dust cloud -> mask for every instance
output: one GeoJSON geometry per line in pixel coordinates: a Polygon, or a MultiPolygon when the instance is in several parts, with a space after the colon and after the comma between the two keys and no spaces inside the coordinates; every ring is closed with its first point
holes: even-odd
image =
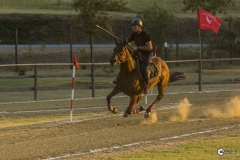
{"type": "Polygon", "coordinates": [[[142,124],[152,124],[157,122],[158,120],[156,112],[151,112],[150,117],[145,119],[140,123],[142,124]]]}
{"type": "Polygon", "coordinates": [[[178,121],[182,121],[186,120],[189,112],[190,107],[189,109],[189,102],[187,98],[186,98],[184,99],[179,103],[178,108],[177,106],[178,111],[177,115],[171,117],[170,120],[171,121],[175,121],[173,122],[178,121]]]}
{"type": "Polygon", "coordinates": [[[226,107],[222,109],[222,110],[218,108],[208,109],[205,113],[206,117],[213,118],[226,118],[239,117],[240,115],[240,97],[237,96],[233,98],[229,101],[231,102],[227,102],[225,106],[226,106],[226,107]]]}

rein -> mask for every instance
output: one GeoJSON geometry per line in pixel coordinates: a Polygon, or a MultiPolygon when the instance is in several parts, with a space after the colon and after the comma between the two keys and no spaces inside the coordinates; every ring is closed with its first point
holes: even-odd
{"type": "MultiPolygon", "coordinates": [[[[131,46],[127,45],[125,46],[123,51],[119,53],[116,53],[116,55],[120,58],[123,53],[124,53],[126,49],[132,50],[131,46]]],[[[141,54],[138,50],[139,58],[143,61],[148,62],[148,61],[142,54],[142,52],[141,54]]],[[[123,61],[121,62],[119,62],[119,64],[123,63],[129,59],[132,55],[134,51],[131,51],[131,52],[130,56],[123,61]]]]}
{"type": "MultiPolygon", "coordinates": [[[[130,46],[127,45],[125,46],[123,51],[119,53],[116,53],[119,58],[121,57],[121,53],[122,55],[126,50],[127,48],[130,49],[131,49],[130,46]],[[128,47],[129,47],[130,48],[128,48],[128,47]]],[[[128,60],[131,56],[132,57],[133,52],[131,52],[130,56],[123,61],[121,63],[121,60],[119,64],[121,64],[128,60]]]]}

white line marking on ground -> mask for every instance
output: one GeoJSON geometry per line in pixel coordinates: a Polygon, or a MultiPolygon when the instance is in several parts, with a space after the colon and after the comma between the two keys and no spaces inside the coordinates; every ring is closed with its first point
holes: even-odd
{"type": "MultiPolygon", "coordinates": [[[[32,110],[20,111],[9,112],[5,111],[4,112],[0,112],[0,114],[8,114],[13,113],[11,114],[26,113],[33,113],[48,112],[53,112],[64,111],[68,111],[71,109],[54,109],[50,110],[34,110],[36,111],[32,110]]],[[[105,106],[98,106],[100,107],[95,107],[81,108],[74,108],[74,110],[84,110],[95,109],[108,108],[105,106]]],[[[125,106],[127,106],[126,104],[125,106]]]]}
{"type": "MultiPolygon", "coordinates": [[[[34,110],[18,111],[12,111],[14,112],[6,111],[0,112],[0,114],[13,114],[28,113],[34,113],[49,112],[53,112],[64,111],[68,111],[71,109],[53,109],[49,110],[34,110]]],[[[79,108],[74,108],[74,110],[85,110],[94,109],[98,109],[107,108],[107,106],[97,106],[95,107],[79,108]]],[[[174,105],[172,104],[176,105],[178,103],[167,103],[162,105],[174,105]]],[[[129,105],[127,105],[119,105],[116,107],[125,107],[129,105]]]]}
{"type": "MultiPolygon", "coordinates": [[[[239,92],[240,90],[238,89],[234,90],[222,90],[208,91],[204,91],[198,92],[200,91],[194,92],[181,92],[165,93],[164,95],[181,94],[188,94],[203,93],[207,93],[224,92],[232,92],[236,91],[239,92]]],[[[45,102],[52,102],[65,101],[69,101],[72,99],[68,98],[70,99],[64,99],[48,100],[43,100],[33,101],[17,102],[6,102],[0,103],[0,105],[13,104],[24,103],[28,103],[45,102]]],[[[78,98],[74,99],[75,101],[82,100],[87,100],[100,99],[104,99],[107,97],[91,97],[89,98],[78,98]]],[[[116,96],[112,98],[125,98],[129,96],[121,95],[123,96],[116,96]]],[[[150,94],[147,96],[155,96],[158,94],[150,94]]]]}
{"type": "MultiPolygon", "coordinates": [[[[76,120],[71,121],[73,122],[67,121],[59,121],[53,125],[69,124],[70,123],[78,123],[88,121],[101,119],[115,117],[119,116],[123,116],[123,113],[119,114],[113,115],[98,117],[91,118],[76,120]]],[[[166,110],[175,108],[178,106],[169,106],[171,107],[166,107],[158,109],[153,110],[153,111],[166,110]]],[[[138,114],[142,114],[146,112],[143,112],[145,111],[141,112],[138,114]]],[[[51,124],[50,125],[51,127],[51,124]]]]}
{"type": "Polygon", "coordinates": [[[50,158],[42,159],[45,160],[52,160],[64,158],[76,156],[84,155],[92,153],[102,152],[108,150],[112,150],[127,147],[139,145],[143,144],[147,144],[152,143],[158,141],[164,141],[174,139],[183,138],[181,137],[186,137],[194,135],[209,133],[219,131],[226,130],[234,128],[240,127],[240,125],[236,126],[232,126],[220,128],[208,130],[186,134],[175,136],[168,137],[162,138],[158,140],[154,140],[148,141],[138,142],[127,144],[116,146],[109,147],[96,149],[90,150],[89,151],[75,154],[68,154],[63,156],[59,156],[50,158]]]}

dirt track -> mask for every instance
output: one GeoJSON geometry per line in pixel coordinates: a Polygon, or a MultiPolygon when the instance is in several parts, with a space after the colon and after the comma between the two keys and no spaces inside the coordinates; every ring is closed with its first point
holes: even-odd
{"type": "MultiPolygon", "coordinates": [[[[187,93],[171,95],[166,95],[155,109],[157,120],[149,124],[143,124],[144,119],[143,114],[133,115],[128,118],[122,118],[122,113],[126,108],[126,106],[119,106],[118,109],[120,113],[116,115],[109,113],[106,108],[88,112],[106,112],[106,117],[95,117],[96,119],[63,124],[57,122],[34,125],[5,128],[1,129],[0,134],[0,151],[1,155],[0,159],[41,159],[68,155],[65,159],[103,159],[119,157],[128,154],[141,153],[149,151],[167,149],[191,141],[200,141],[204,139],[210,139],[226,137],[238,135],[240,130],[239,116],[227,118],[213,118],[204,112],[210,108],[215,108],[218,110],[226,109],[226,104],[234,97],[239,96],[239,91],[232,91],[228,92],[200,93],[189,94],[187,93]],[[190,109],[186,120],[180,121],[171,121],[171,116],[178,116],[177,104],[185,98],[189,99],[190,109]],[[170,138],[174,136],[184,135],[185,134],[191,134],[182,137],[170,138]],[[210,132],[197,133],[207,130],[214,130],[210,132]],[[130,143],[133,146],[125,146],[130,143]],[[78,154],[76,155],[69,156],[72,154],[78,154]],[[231,127],[227,128],[221,129],[224,127],[231,127]]],[[[113,99],[113,105],[117,104],[128,105],[128,98],[119,98],[113,99]]],[[[97,105],[102,103],[105,100],[87,100],[82,103],[86,103],[90,102],[97,105]]],[[[149,101],[153,100],[156,96],[150,96],[149,101]]]]}

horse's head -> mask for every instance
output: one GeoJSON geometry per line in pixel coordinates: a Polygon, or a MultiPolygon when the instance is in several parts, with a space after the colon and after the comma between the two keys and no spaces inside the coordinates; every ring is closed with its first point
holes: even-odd
{"type": "Polygon", "coordinates": [[[120,64],[120,63],[125,61],[127,57],[126,54],[126,40],[122,41],[124,42],[120,41],[120,42],[116,40],[116,46],[113,50],[114,52],[110,60],[110,62],[112,66],[116,66],[116,65],[120,64]]]}

